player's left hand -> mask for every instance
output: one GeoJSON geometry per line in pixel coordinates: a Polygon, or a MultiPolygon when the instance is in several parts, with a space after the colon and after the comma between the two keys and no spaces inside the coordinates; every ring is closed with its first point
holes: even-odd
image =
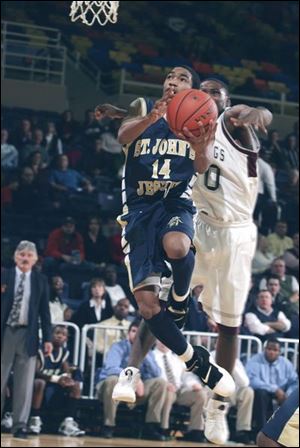
{"type": "Polygon", "coordinates": [[[177,133],[178,137],[189,142],[193,149],[197,152],[201,152],[214,143],[215,138],[215,134],[217,126],[217,123],[212,120],[211,119],[206,130],[201,120],[198,124],[199,128],[199,136],[195,136],[194,134],[190,132],[188,128],[184,127],[182,133],[177,133]]]}
{"type": "Polygon", "coordinates": [[[267,130],[265,126],[265,122],[263,112],[262,110],[255,108],[248,107],[241,111],[238,117],[230,117],[230,120],[232,124],[236,127],[242,127],[253,126],[255,130],[259,130],[263,132],[263,133],[267,135],[267,130]]]}
{"type": "Polygon", "coordinates": [[[53,346],[51,342],[45,342],[44,345],[44,352],[45,356],[49,356],[52,352],[53,350],[53,346]]]}
{"type": "Polygon", "coordinates": [[[108,117],[114,119],[121,119],[127,116],[128,112],[127,110],[120,108],[110,104],[104,104],[96,106],[95,111],[95,116],[96,120],[100,120],[104,118],[104,117],[108,117]]]}

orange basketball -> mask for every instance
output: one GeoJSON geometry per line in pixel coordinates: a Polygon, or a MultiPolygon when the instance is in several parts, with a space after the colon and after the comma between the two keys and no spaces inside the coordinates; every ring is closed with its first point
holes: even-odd
{"type": "Polygon", "coordinates": [[[216,121],[218,117],[218,110],[214,101],[207,93],[194,89],[187,89],[176,94],[167,106],[167,120],[170,128],[175,134],[182,133],[185,126],[196,136],[200,136],[200,132],[198,124],[199,120],[203,123],[205,130],[208,126],[210,120],[216,121]]]}

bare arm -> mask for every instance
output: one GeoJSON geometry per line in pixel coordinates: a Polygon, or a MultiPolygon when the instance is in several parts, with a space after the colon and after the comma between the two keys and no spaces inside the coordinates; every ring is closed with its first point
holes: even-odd
{"type": "Polygon", "coordinates": [[[225,111],[224,116],[225,125],[228,132],[234,139],[239,141],[242,146],[249,149],[255,150],[259,150],[259,141],[256,135],[255,131],[261,130],[264,134],[268,134],[266,128],[272,121],[273,115],[267,108],[255,108],[244,105],[237,105],[225,111]]]}
{"type": "Polygon", "coordinates": [[[142,104],[140,99],[139,103],[135,102],[131,104],[128,117],[126,117],[121,126],[118,133],[118,139],[119,143],[123,144],[127,144],[132,142],[142,134],[146,129],[157,121],[165,115],[169,101],[173,98],[175,92],[171,91],[167,91],[164,95],[160,100],[156,101],[152,110],[147,114],[145,109],[142,104]]]}

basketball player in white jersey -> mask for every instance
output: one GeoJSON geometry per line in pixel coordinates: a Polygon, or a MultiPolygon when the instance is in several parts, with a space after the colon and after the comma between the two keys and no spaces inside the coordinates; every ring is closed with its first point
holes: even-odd
{"type": "MultiPolygon", "coordinates": [[[[259,129],[265,132],[272,119],[272,114],[266,109],[256,109],[243,105],[233,106],[231,109],[227,86],[220,81],[212,78],[201,83],[200,89],[209,94],[215,101],[218,107],[219,115],[213,148],[203,158],[203,163],[208,168],[204,175],[199,175],[193,189],[193,198],[197,209],[194,244],[196,249],[196,260],[191,287],[202,284],[204,288],[200,298],[204,310],[218,325],[218,338],[216,354],[217,363],[231,373],[233,369],[237,353],[238,334],[250,284],[252,259],[255,253],[257,230],[252,218],[257,196],[258,186],[257,160],[260,144],[254,129],[259,129]]],[[[226,416],[228,405],[223,398],[215,395],[208,403],[206,416],[205,435],[208,440],[218,444],[224,444],[229,436],[226,416]]],[[[191,143],[194,137],[186,129],[185,135],[191,143]]]]}
{"type": "MultiPolygon", "coordinates": [[[[217,363],[228,371],[232,372],[237,352],[237,336],[249,288],[251,272],[251,263],[256,244],[256,229],[251,218],[256,200],[258,183],[256,162],[259,149],[259,141],[254,130],[260,130],[266,133],[266,128],[272,120],[272,114],[266,109],[253,108],[243,105],[229,107],[230,103],[227,86],[220,81],[215,79],[206,79],[199,87],[213,97],[218,107],[219,117],[214,141],[209,144],[202,158],[203,167],[197,167],[200,172],[208,171],[199,176],[193,188],[193,195],[197,211],[195,243],[197,251],[192,285],[204,284],[204,289],[201,298],[205,312],[218,324],[219,332],[216,357],[217,363]]],[[[226,417],[228,405],[220,396],[215,396],[208,402],[205,430],[205,437],[213,443],[224,444],[229,435],[226,417]]],[[[128,364],[137,368],[153,342],[146,325],[142,326],[142,330],[128,364]]],[[[134,385],[134,378],[126,373],[126,368],[120,380],[119,388],[128,389],[128,396],[134,385]]],[[[193,143],[194,136],[185,128],[182,137],[193,143]]]]}

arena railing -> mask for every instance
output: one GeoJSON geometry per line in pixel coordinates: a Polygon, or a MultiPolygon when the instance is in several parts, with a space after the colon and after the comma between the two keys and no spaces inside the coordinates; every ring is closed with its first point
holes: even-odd
{"type": "Polygon", "coordinates": [[[278,339],[281,343],[282,347],[282,354],[283,356],[291,361],[295,369],[298,370],[299,349],[299,339],[278,338],[278,339]]]}
{"type": "MultiPolygon", "coordinates": [[[[108,337],[107,330],[115,330],[116,332],[124,332],[124,328],[117,326],[106,326],[99,324],[91,324],[89,325],[85,325],[82,330],[81,335],[80,368],[82,372],[85,372],[88,359],[87,358],[87,335],[89,331],[93,331],[92,341],[91,358],[90,372],[89,391],[88,396],[82,396],[82,398],[88,398],[92,399],[95,398],[95,382],[96,360],[96,335],[97,331],[104,331],[103,350],[103,359],[109,348],[108,343],[108,337]]],[[[239,344],[238,349],[239,357],[243,354],[243,361],[246,361],[254,354],[262,351],[262,342],[257,337],[253,336],[239,335],[239,344]],[[246,343],[246,348],[242,346],[244,340],[246,343]]],[[[190,331],[184,333],[189,341],[194,345],[202,344],[211,352],[214,348],[214,343],[218,335],[217,333],[211,333],[190,331]]],[[[116,342],[121,339],[120,337],[116,342]]]]}
{"type": "MultiPolygon", "coordinates": [[[[87,355],[87,337],[88,332],[92,330],[93,332],[92,340],[91,361],[90,381],[89,388],[89,396],[84,396],[81,398],[95,398],[95,382],[96,360],[96,341],[97,331],[101,331],[104,333],[103,354],[103,360],[105,355],[110,347],[108,344],[108,331],[114,330],[118,333],[124,332],[124,327],[116,326],[107,326],[99,324],[90,324],[86,325],[82,328],[81,337],[80,365],[79,365],[82,372],[85,372],[86,367],[87,355]]],[[[118,342],[122,338],[120,337],[114,342],[118,342]]],[[[128,331],[125,329],[126,333],[128,331]]]]}
{"type": "MultiPolygon", "coordinates": [[[[280,99],[271,99],[263,97],[256,97],[232,94],[230,96],[232,100],[238,100],[239,103],[253,104],[253,106],[258,106],[263,105],[267,107],[269,103],[272,107],[273,112],[282,115],[287,115],[298,116],[299,107],[299,103],[287,101],[286,95],[283,91],[280,95],[280,99]]],[[[119,95],[138,95],[147,96],[155,98],[161,97],[162,85],[158,84],[137,81],[130,78],[130,72],[123,68],[121,74],[119,88],[119,95]]]]}
{"type": "Polygon", "coordinates": [[[61,45],[61,35],[60,31],[54,28],[41,27],[24,23],[20,23],[5,21],[1,21],[1,58],[2,62],[1,73],[2,79],[18,79],[64,85],[65,81],[66,59],[66,48],[61,45]]]}

